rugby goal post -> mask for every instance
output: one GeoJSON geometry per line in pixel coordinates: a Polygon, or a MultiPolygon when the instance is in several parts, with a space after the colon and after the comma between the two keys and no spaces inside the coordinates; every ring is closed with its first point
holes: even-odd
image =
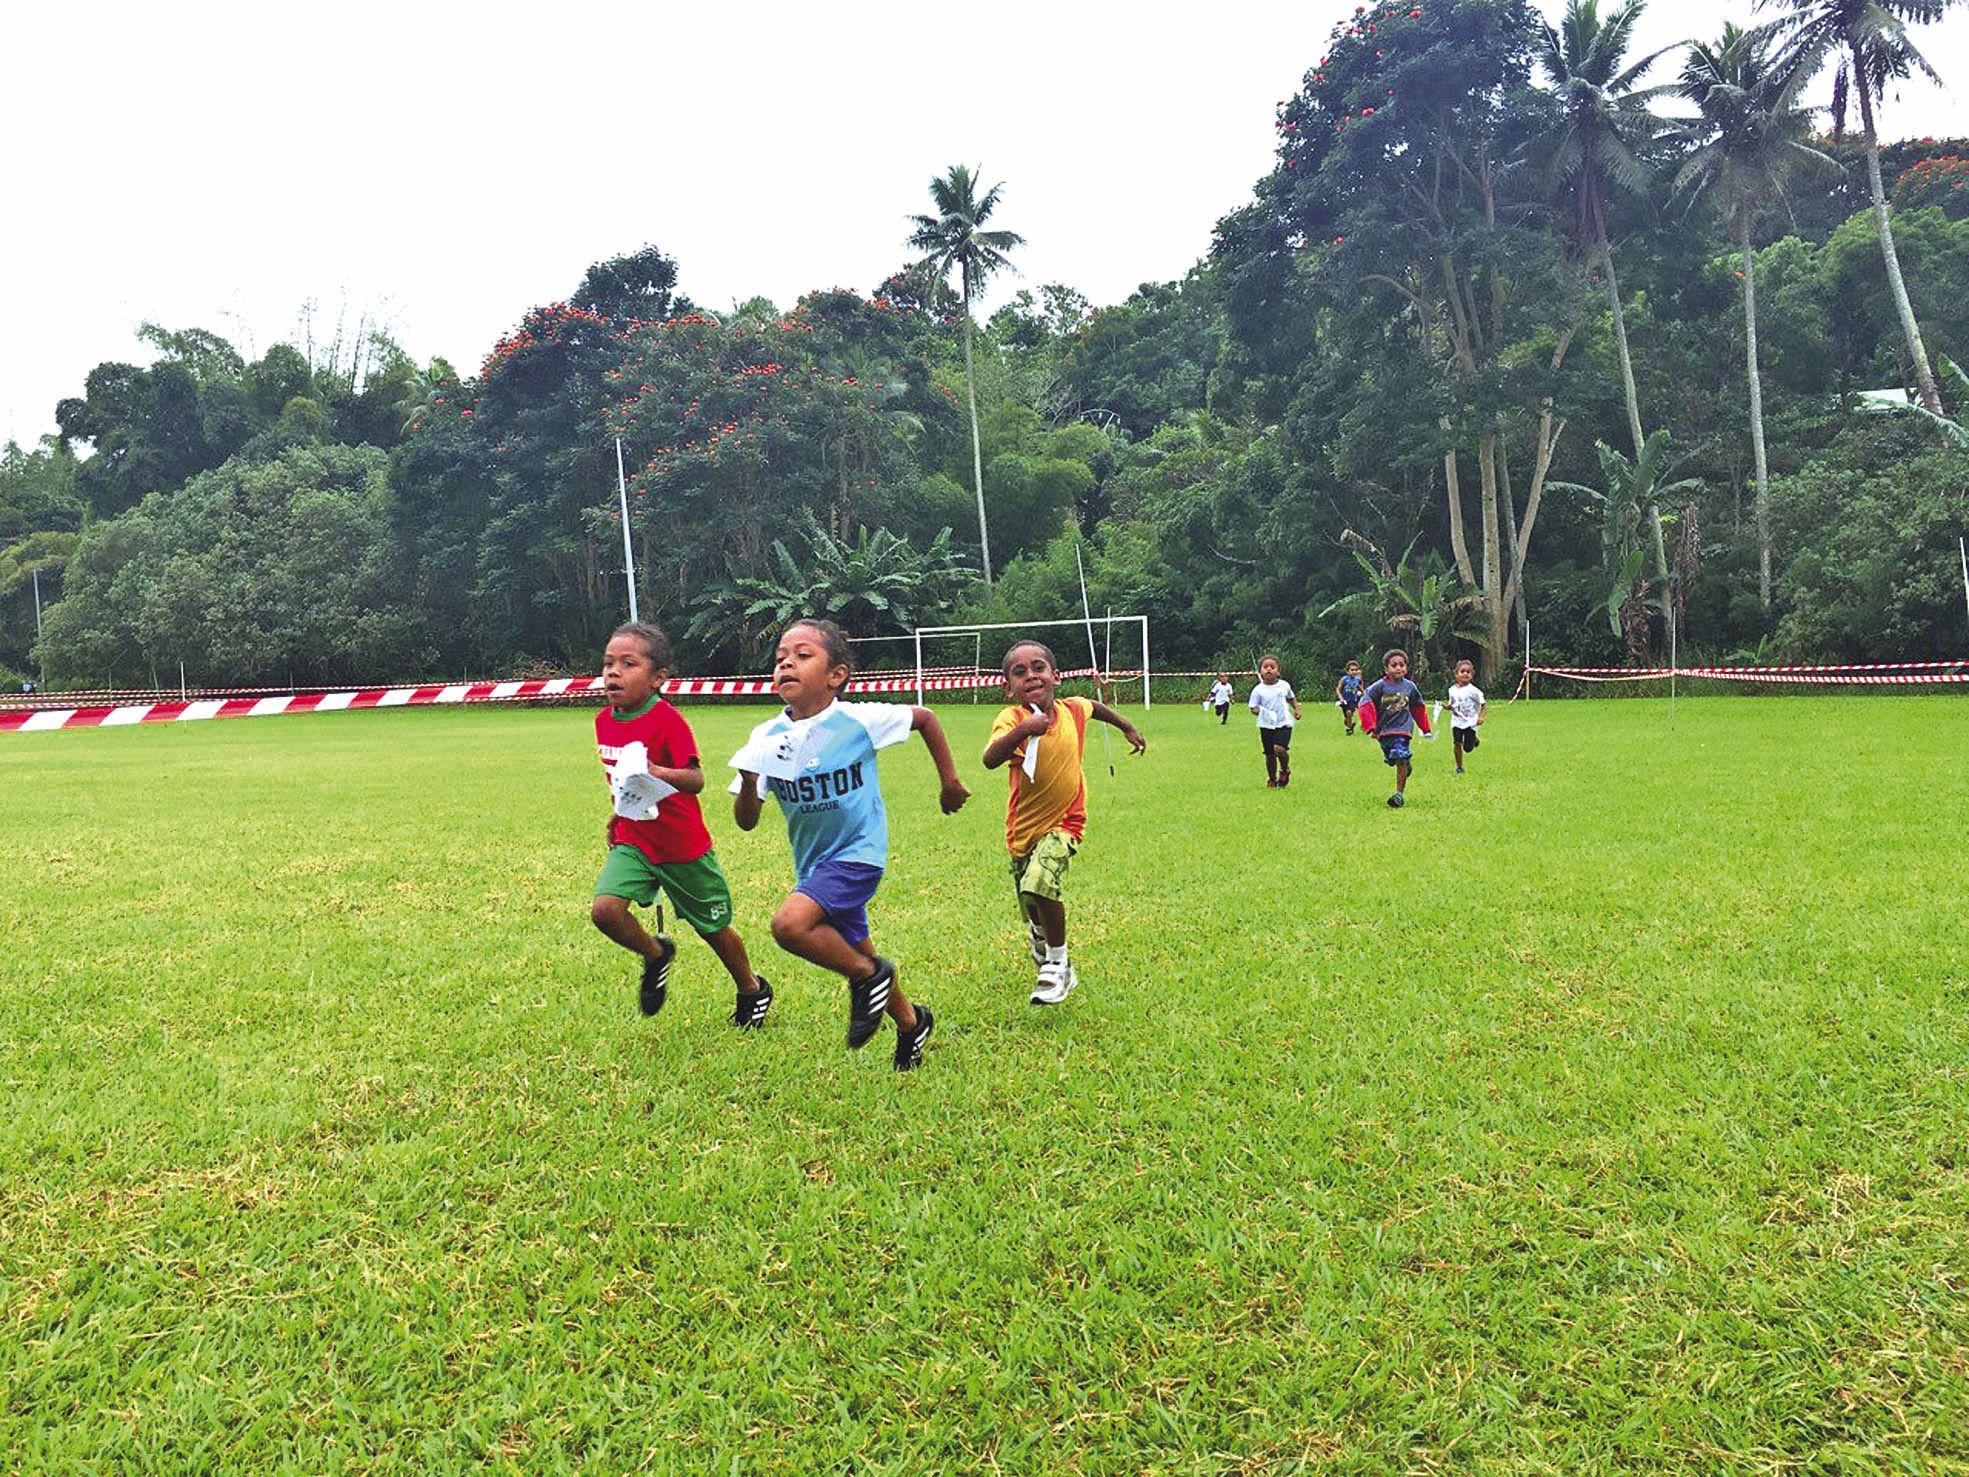
{"type": "MultiPolygon", "coordinates": [[[[1140,673],[1143,688],[1142,705],[1145,711],[1151,706],[1148,617],[1141,615],[1109,615],[1088,618],[920,627],[912,631],[918,705],[924,701],[925,673],[922,644],[926,638],[977,635],[988,632],[1026,632],[1070,626],[1086,633],[1090,644],[1090,666],[1099,672],[1104,664],[1092,649],[1094,627],[1103,627],[1111,637],[1115,625],[1139,627],[1140,673]]],[[[1074,658],[1062,656],[1062,664],[1072,671],[1074,658]]]]}

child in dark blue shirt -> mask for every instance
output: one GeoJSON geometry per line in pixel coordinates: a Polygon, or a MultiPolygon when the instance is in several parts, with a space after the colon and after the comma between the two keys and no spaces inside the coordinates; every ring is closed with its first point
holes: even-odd
{"type": "Polygon", "coordinates": [[[1408,661],[1405,651],[1395,648],[1385,653],[1383,676],[1368,686],[1362,696],[1363,729],[1380,742],[1386,764],[1396,769],[1397,787],[1386,803],[1393,809],[1405,805],[1405,790],[1411,771],[1411,741],[1417,726],[1426,734],[1431,732],[1426,706],[1421,690],[1407,679],[1408,661]]]}

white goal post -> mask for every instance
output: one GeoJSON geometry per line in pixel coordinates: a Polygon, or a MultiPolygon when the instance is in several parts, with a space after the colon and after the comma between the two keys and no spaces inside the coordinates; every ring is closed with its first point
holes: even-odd
{"type": "MultiPolygon", "coordinates": [[[[912,630],[918,705],[923,704],[925,688],[923,653],[923,638],[975,634],[991,631],[1028,631],[1047,628],[1074,627],[1088,633],[1091,646],[1093,626],[1107,627],[1110,637],[1114,625],[1134,625],[1139,627],[1141,662],[1140,671],[1143,689],[1142,706],[1146,710],[1151,706],[1148,617],[1141,615],[1105,615],[1091,618],[920,627],[912,630]]],[[[1091,659],[1089,665],[1099,670],[1103,663],[1091,659]]]]}

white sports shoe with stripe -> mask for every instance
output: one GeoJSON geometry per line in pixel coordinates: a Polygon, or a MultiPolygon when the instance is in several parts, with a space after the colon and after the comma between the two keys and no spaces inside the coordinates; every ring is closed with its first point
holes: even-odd
{"type": "Polygon", "coordinates": [[[1053,963],[1048,962],[1040,964],[1035,985],[1029,999],[1030,1004],[1050,1006],[1064,1002],[1077,986],[1077,974],[1070,962],[1053,963]]]}

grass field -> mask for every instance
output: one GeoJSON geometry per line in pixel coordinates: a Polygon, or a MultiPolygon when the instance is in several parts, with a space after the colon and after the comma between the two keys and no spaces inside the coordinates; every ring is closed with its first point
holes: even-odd
{"type": "MultiPolygon", "coordinates": [[[[582,711],[398,711],[0,738],[7,848],[0,883],[0,1469],[441,1471],[480,1468],[762,1472],[1820,1471],[1969,1469],[1969,780],[1960,701],[1885,697],[1683,702],[1543,702],[1496,708],[1468,778],[1451,781],[1447,741],[1421,746],[1410,807],[1392,813],[1377,751],[1316,709],[1298,734],[1294,788],[1266,791],[1255,733],[1184,707],[1154,712],[1144,759],[1089,762],[1093,818],[1070,892],[1079,994],[1038,1013],[1001,855],[1005,776],[978,770],[990,707],[943,709],[975,801],[946,820],[920,743],[884,759],[895,841],[875,936],[940,1022],[922,1072],[892,1074],[887,1031],[862,1055],[843,1049],[844,990],[773,949],[764,922],[791,879],[782,826],[739,834],[722,799],[706,806],[755,956],[781,992],[767,1031],[737,1038],[727,983],[707,949],[687,941],[661,1017],[637,1016],[630,963],[586,922],[606,800],[582,711]]],[[[762,710],[687,708],[715,772],[762,710]]]]}

